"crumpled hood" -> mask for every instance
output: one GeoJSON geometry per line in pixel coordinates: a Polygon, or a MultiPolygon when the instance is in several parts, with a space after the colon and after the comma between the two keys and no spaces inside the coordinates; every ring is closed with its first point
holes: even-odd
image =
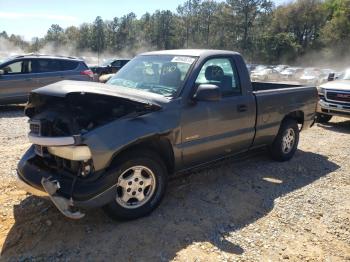
{"type": "Polygon", "coordinates": [[[341,90],[350,91],[350,80],[334,80],[336,81],[331,81],[321,85],[320,87],[327,89],[341,90]]]}
{"type": "Polygon", "coordinates": [[[60,97],[64,97],[69,94],[73,93],[94,94],[104,95],[117,97],[132,101],[141,103],[146,104],[159,106],[159,107],[163,104],[168,103],[170,100],[163,96],[157,94],[135,89],[122,87],[94,82],[64,80],[59,82],[36,89],[31,92],[41,95],[53,96],[60,97]]]}

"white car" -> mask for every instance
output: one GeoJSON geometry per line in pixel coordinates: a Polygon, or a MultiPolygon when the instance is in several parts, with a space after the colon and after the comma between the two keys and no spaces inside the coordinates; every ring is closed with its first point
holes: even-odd
{"type": "Polygon", "coordinates": [[[256,72],[253,72],[251,75],[251,80],[254,81],[269,81],[267,80],[275,81],[279,80],[280,76],[279,72],[274,69],[268,68],[264,69],[256,72]]]}
{"type": "Polygon", "coordinates": [[[299,79],[303,72],[304,71],[303,68],[294,67],[291,67],[287,68],[280,73],[280,76],[281,80],[288,81],[294,81],[299,79]]]}
{"type": "Polygon", "coordinates": [[[322,74],[321,70],[314,68],[306,68],[303,73],[299,79],[299,82],[303,83],[301,84],[319,85],[320,83],[320,79],[322,74]]]}

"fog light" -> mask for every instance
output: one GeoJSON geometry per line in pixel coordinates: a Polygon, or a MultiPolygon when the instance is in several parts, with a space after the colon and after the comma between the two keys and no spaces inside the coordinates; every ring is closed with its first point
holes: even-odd
{"type": "Polygon", "coordinates": [[[47,149],[50,154],[66,159],[76,161],[82,161],[91,159],[91,152],[88,146],[59,146],[55,147],[48,147],[47,149]]]}

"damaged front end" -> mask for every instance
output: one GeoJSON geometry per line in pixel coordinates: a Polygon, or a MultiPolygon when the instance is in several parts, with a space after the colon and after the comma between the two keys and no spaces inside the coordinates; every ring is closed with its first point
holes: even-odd
{"type": "MultiPolygon", "coordinates": [[[[159,110],[159,106],[126,98],[101,94],[82,92],[67,92],[63,95],[52,95],[33,91],[30,96],[29,102],[24,112],[30,118],[29,123],[30,127],[29,140],[33,144],[24,155],[18,165],[18,177],[23,189],[40,196],[47,195],[62,213],[69,218],[78,219],[85,215],[77,209],[100,207],[109,202],[116,194],[115,182],[113,177],[107,169],[94,164],[94,155],[99,154],[96,150],[92,150],[86,138],[99,136],[97,130],[117,120],[119,121],[136,118],[145,114],[159,110]]],[[[108,148],[108,140],[104,142],[108,148]]]]}

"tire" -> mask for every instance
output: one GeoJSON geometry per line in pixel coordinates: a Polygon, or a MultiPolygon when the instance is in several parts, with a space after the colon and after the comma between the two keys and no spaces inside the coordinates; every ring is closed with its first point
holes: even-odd
{"type": "Polygon", "coordinates": [[[297,149],[298,144],[299,140],[299,130],[297,122],[293,119],[288,118],[283,120],[278,133],[273,143],[270,147],[270,152],[271,156],[274,160],[282,162],[290,160],[294,155],[297,149]]]}
{"type": "Polygon", "coordinates": [[[126,153],[118,159],[113,172],[115,176],[117,185],[117,192],[115,198],[108,204],[104,207],[104,211],[113,219],[118,220],[130,220],[139,218],[150,214],[160,203],[164,195],[167,183],[167,171],[163,162],[159,156],[152,151],[146,150],[139,151],[134,150],[126,153]]]}
{"type": "Polygon", "coordinates": [[[317,113],[316,116],[316,122],[321,123],[326,123],[330,121],[332,117],[331,115],[321,114],[322,113],[317,113]]]}

